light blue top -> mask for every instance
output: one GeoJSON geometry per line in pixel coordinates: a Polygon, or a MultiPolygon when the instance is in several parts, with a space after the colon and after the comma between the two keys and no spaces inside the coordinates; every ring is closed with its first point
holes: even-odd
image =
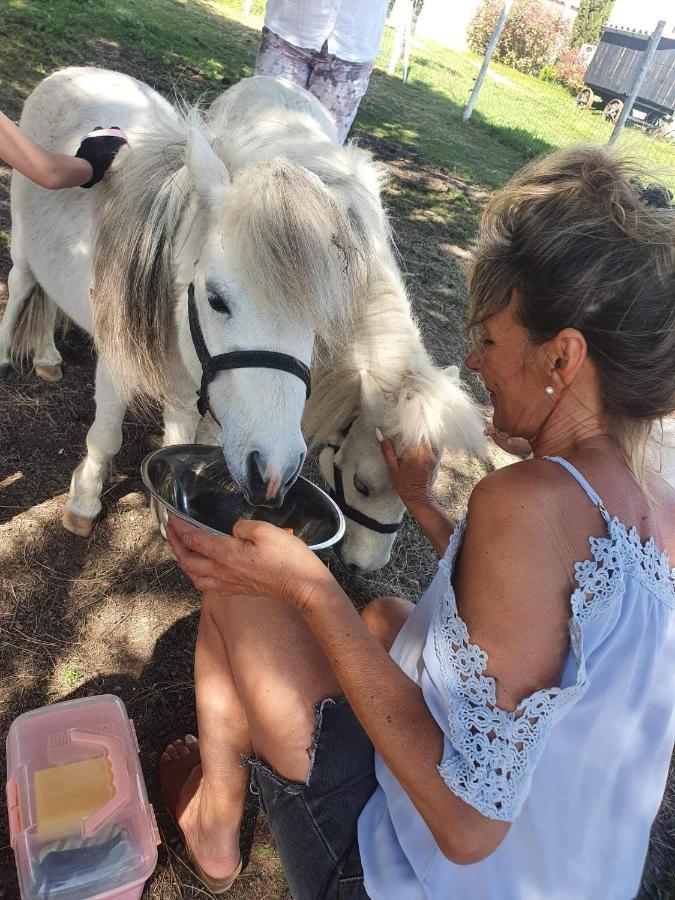
{"type": "Polygon", "coordinates": [[[651,826],[663,795],[675,733],[675,572],[651,539],[642,544],[637,533],[609,515],[595,491],[567,460],[551,457],[570,472],[600,510],[607,525],[607,537],[589,537],[591,559],[575,564],[576,589],[571,595],[570,646],[560,686],[538,691],[524,699],[515,713],[496,707],[494,679],[484,675],[488,655],[470,641],[466,626],[458,614],[451,576],[465,529],[464,519],[458,525],[435,577],[392,646],[391,657],[420,685],[427,705],[446,737],[439,770],[450,790],[486,816],[514,823],[500,847],[483,861],[460,867],[444,857],[410,800],[377,753],[376,770],[379,786],[360,815],[358,835],[368,895],[376,900],[626,900],[637,895],[651,826]]]}

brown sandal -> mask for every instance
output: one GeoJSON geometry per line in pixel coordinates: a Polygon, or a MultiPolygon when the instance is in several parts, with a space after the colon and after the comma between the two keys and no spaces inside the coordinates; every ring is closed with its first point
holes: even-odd
{"type": "Polygon", "coordinates": [[[185,835],[179,825],[177,812],[182,790],[194,768],[200,764],[200,754],[198,742],[183,740],[184,744],[190,750],[188,754],[177,759],[159,760],[157,768],[158,783],[161,796],[172,817],[177,828],[180,833],[188,856],[200,881],[215,895],[223,894],[229,890],[242,870],[242,859],[232,874],[223,878],[214,878],[206,873],[195,859],[185,835]]]}

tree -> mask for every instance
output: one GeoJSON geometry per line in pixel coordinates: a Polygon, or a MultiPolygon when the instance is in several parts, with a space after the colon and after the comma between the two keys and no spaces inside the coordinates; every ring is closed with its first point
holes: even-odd
{"type": "Polygon", "coordinates": [[[571,37],[571,43],[573,47],[578,47],[585,43],[596,44],[599,40],[602,28],[609,16],[615,0],[580,0],[579,9],[574,24],[571,37]]]}

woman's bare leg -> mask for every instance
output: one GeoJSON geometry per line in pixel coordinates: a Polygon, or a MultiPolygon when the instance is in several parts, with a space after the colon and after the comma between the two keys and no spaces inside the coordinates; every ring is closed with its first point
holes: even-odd
{"type": "MultiPolygon", "coordinates": [[[[195,768],[184,786],[177,812],[179,823],[197,863],[212,877],[225,877],[236,868],[239,858],[238,840],[248,775],[240,759],[252,752],[288,780],[305,781],[309,771],[309,755],[315,723],[315,704],[328,697],[342,693],[323,651],[299,614],[279,601],[246,597],[222,600],[215,594],[204,594],[195,657],[195,681],[201,766],[195,768]]],[[[175,759],[189,752],[189,745],[177,741],[166,750],[166,759],[175,759]]]]}
{"type": "Polygon", "coordinates": [[[362,619],[366,627],[371,634],[388,652],[396,637],[414,608],[414,604],[409,601],[396,597],[380,597],[369,603],[362,611],[362,619]]]}

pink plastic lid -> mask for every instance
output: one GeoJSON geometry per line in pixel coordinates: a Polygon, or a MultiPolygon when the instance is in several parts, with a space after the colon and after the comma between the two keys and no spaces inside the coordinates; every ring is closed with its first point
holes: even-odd
{"type": "Polygon", "coordinates": [[[138,756],[138,746],[133,725],[121,700],[111,694],[54,704],[23,714],[12,723],[7,739],[7,794],[11,844],[15,854],[22,899],[83,900],[115,893],[147,879],[156,865],[159,836],[152,807],[149,803],[138,756]]]}

